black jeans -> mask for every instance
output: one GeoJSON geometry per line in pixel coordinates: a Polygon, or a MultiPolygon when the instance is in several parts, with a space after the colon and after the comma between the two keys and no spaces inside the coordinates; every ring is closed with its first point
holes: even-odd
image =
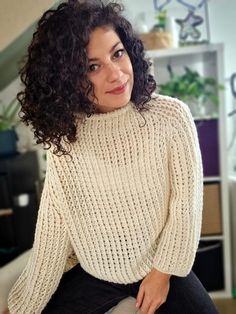
{"type": "MultiPolygon", "coordinates": [[[[95,278],[83,270],[79,264],[63,275],[58,288],[45,308],[42,312],[44,314],[103,314],[122,300],[129,296],[136,298],[142,280],[131,284],[118,284],[108,282],[95,278]]],[[[192,271],[187,277],[182,277],[172,276],[170,280],[170,290],[166,302],[160,307],[156,313],[161,314],[214,314],[218,313],[212,301],[204,288],[192,271]]]]}

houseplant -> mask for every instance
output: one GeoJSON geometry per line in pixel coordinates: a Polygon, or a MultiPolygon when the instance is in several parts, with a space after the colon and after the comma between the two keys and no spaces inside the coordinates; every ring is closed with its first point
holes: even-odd
{"type": "Polygon", "coordinates": [[[4,157],[16,154],[17,150],[16,144],[17,142],[17,135],[15,129],[17,125],[18,125],[20,121],[18,115],[19,110],[20,106],[17,100],[14,98],[10,103],[6,105],[1,102],[0,113],[0,157],[4,157]]]}
{"type": "Polygon", "coordinates": [[[218,84],[216,80],[212,77],[207,77],[201,76],[197,71],[191,70],[188,66],[184,67],[185,72],[181,75],[175,74],[169,64],[167,67],[169,73],[170,79],[166,84],[160,84],[160,94],[176,97],[180,99],[188,104],[193,115],[193,116],[202,117],[210,112],[212,116],[215,116],[217,111],[213,108],[217,109],[219,102],[218,91],[223,89],[224,87],[218,84]]]}
{"type": "Polygon", "coordinates": [[[149,32],[139,34],[140,39],[143,41],[146,50],[160,49],[165,48],[169,48],[173,47],[173,39],[172,35],[167,29],[167,23],[168,19],[167,12],[166,10],[159,11],[158,9],[158,13],[156,16],[157,23],[155,23],[149,32]]]}

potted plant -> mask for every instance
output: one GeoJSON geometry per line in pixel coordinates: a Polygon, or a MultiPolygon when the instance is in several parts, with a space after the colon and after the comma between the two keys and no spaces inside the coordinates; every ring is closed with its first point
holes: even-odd
{"type": "Polygon", "coordinates": [[[17,135],[15,129],[17,125],[18,125],[20,121],[18,117],[18,114],[20,106],[17,100],[15,99],[14,99],[7,105],[2,104],[0,108],[0,157],[4,157],[14,155],[17,153],[17,145],[16,147],[17,139],[17,135]]]}
{"type": "Polygon", "coordinates": [[[169,48],[173,47],[173,39],[172,35],[167,29],[167,24],[168,18],[166,9],[161,11],[158,11],[158,13],[156,16],[157,23],[155,23],[149,32],[139,34],[140,39],[143,41],[146,50],[160,49],[165,48],[169,48]]]}
{"type": "Polygon", "coordinates": [[[203,163],[204,176],[219,176],[218,134],[218,108],[219,102],[218,91],[224,88],[223,86],[218,84],[215,78],[202,76],[197,71],[193,70],[186,66],[182,75],[178,75],[172,71],[171,66],[168,66],[168,71],[171,79],[165,84],[160,85],[160,93],[178,98],[185,102],[189,107],[194,118],[197,129],[203,163]]]}
{"type": "Polygon", "coordinates": [[[162,32],[166,31],[167,17],[167,10],[162,10],[164,11],[158,11],[160,12],[156,15],[155,19],[159,22],[157,23],[153,26],[152,31],[156,31],[158,32],[162,31],[162,32]]]}
{"type": "MultiPolygon", "coordinates": [[[[185,73],[181,75],[175,74],[169,64],[167,67],[169,73],[170,79],[166,84],[160,84],[160,94],[176,97],[182,100],[188,104],[193,115],[194,116],[201,117],[207,114],[209,110],[207,109],[213,106],[217,107],[219,103],[218,91],[223,89],[224,87],[218,84],[214,78],[201,76],[197,71],[191,70],[188,66],[184,67],[185,73]]],[[[210,109],[212,117],[216,115],[217,110],[211,111],[210,109]]]]}

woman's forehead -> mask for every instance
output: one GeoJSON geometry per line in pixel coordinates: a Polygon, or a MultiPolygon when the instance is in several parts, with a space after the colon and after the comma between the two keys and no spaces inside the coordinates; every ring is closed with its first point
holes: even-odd
{"type": "Polygon", "coordinates": [[[98,27],[92,32],[91,32],[88,46],[87,47],[87,54],[92,56],[90,57],[94,57],[93,54],[95,53],[99,53],[104,51],[108,51],[112,50],[114,46],[121,42],[119,37],[112,27],[98,27]]]}

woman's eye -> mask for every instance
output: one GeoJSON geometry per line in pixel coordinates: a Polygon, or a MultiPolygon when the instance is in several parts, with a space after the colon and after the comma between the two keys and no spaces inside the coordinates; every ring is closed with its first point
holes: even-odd
{"type": "Polygon", "coordinates": [[[117,50],[114,54],[115,59],[116,58],[120,58],[125,52],[125,49],[121,49],[117,50]]]}
{"type": "Polygon", "coordinates": [[[89,66],[89,72],[93,72],[97,70],[99,66],[96,64],[92,64],[90,65],[89,66]]]}

